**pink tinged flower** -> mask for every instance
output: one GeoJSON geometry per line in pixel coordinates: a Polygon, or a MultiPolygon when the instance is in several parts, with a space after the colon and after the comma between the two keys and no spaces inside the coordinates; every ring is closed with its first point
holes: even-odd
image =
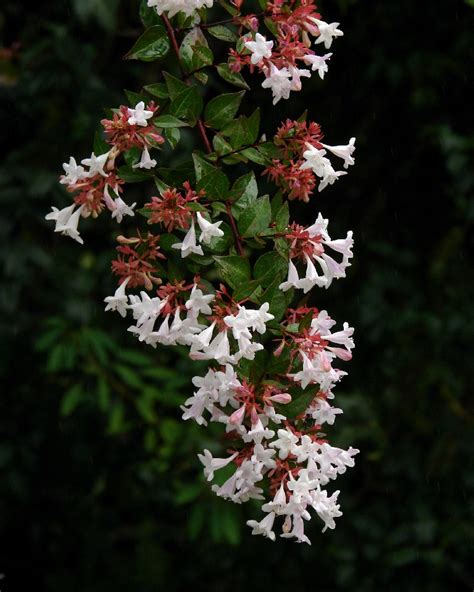
{"type": "Polygon", "coordinates": [[[291,288],[295,288],[298,286],[300,279],[296,268],[291,259],[290,258],[289,263],[288,276],[286,281],[281,283],[278,288],[283,291],[287,291],[291,288]]]}
{"type": "Polygon", "coordinates": [[[202,216],[200,212],[197,212],[197,221],[201,231],[201,234],[199,238],[199,242],[206,244],[210,244],[212,238],[216,237],[220,237],[224,236],[224,232],[218,228],[222,224],[222,220],[215,223],[211,223],[202,216]]]}
{"type": "Polygon", "coordinates": [[[201,246],[198,246],[196,242],[196,235],[195,230],[194,221],[192,221],[189,229],[182,243],[176,243],[172,245],[173,248],[181,250],[181,257],[184,258],[192,254],[202,255],[204,254],[201,246]]]}
{"type": "Polygon", "coordinates": [[[344,160],[344,168],[348,169],[347,168],[356,162],[352,156],[355,150],[355,144],[356,138],[352,137],[347,145],[329,146],[331,145],[322,144],[323,147],[336,156],[344,160]]]}
{"type": "Polygon", "coordinates": [[[275,517],[275,513],[271,512],[259,522],[252,520],[247,521],[247,525],[252,529],[252,535],[262,535],[271,540],[275,541],[276,536],[272,529],[275,517]]]}
{"type": "Polygon", "coordinates": [[[337,415],[342,414],[344,410],[332,406],[325,400],[319,400],[315,409],[310,413],[316,424],[321,425],[325,423],[329,425],[333,425],[335,421],[337,415]]]}
{"type": "Polygon", "coordinates": [[[304,69],[300,69],[294,66],[289,66],[289,70],[292,77],[291,82],[291,91],[300,91],[302,86],[301,77],[311,78],[311,71],[304,69]]]}
{"type": "Polygon", "coordinates": [[[114,205],[112,211],[112,219],[116,219],[117,223],[122,223],[123,217],[127,215],[131,216],[135,215],[133,210],[137,204],[134,203],[130,206],[124,202],[120,196],[114,200],[114,205]]]}
{"type": "Polygon", "coordinates": [[[288,456],[293,450],[295,446],[298,442],[298,437],[290,431],[285,429],[280,429],[277,431],[278,439],[271,442],[270,446],[278,449],[279,451],[278,455],[281,460],[285,460],[288,456]]]}
{"type": "Polygon", "coordinates": [[[324,43],[325,48],[328,49],[330,48],[334,39],[344,35],[343,31],[337,28],[340,23],[335,22],[330,24],[310,16],[310,20],[314,22],[318,26],[319,35],[315,42],[317,44],[324,43]]]}
{"type": "Polygon", "coordinates": [[[281,404],[289,404],[292,400],[292,396],[288,393],[279,393],[268,397],[268,401],[269,400],[273,402],[281,404]]]}
{"type": "Polygon", "coordinates": [[[157,166],[157,162],[156,160],[151,158],[148,150],[146,146],[142,153],[140,161],[138,163],[134,164],[132,168],[136,169],[137,168],[149,170],[157,166]]]}
{"type": "Polygon", "coordinates": [[[335,529],[335,523],[334,518],[339,517],[343,515],[339,508],[341,507],[337,503],[337,498],[340,492],[336,490],[329,498],[326,490],[317,490],[312,492],[312,500],[311,505],[325,524],[322,532],[324,532],[328,529],[335,529]]]}
{"type": "Polygon", "coordinates": [[[84,208],[84,206],[80,206],[76,211],[76,204],[72,204],[72,205],[60,210],[53,206],[52,211],[45,216],[45,220],[54,220],[56,223],[54,231],[59,232],[65,236],[69,236],[81,244],[83,244],[83,240],[78,231],[78,227],[79,219],[84,208]]]}
{"type": "Polygon", "coordinates": [[[255,41],[248,41],[244,43],[245,47],[252,52],[251,63],[255,65],[260,63],[264,58],[271,58],[273,45],[274,45],[273,41],[267,41],[265,37],[258,32],[255,37],[255,41]]]}
{"type": "Polygon", "coordinates": [[[90,157],[82,160],[81,164],[90,168],[87,172],[87,177],[91,178],[98,174],[104,177],[108,176],[106,172],[104,171],[104,167],[106,164],[109,156],[109,152],[98,156],[93,152],[90,157]]]}
{"type": "Polygon", "coordinates": [[[237,456],[237,452],[227,458],[213,458],[212,454],[206,448],[202,454],[198,454],[198,458],[204,467],[204,474],[208,481],[212,481],[214,477],[214,471],[218,470],[228,465],[237,456]]]}
{"type": "Polygon", "coordinates": [[[134,109],[128,108],[128,116],[129,114],[128,123],[130,125],[136,125],[144,127],[148,125],[147,120],[153,117],[154,112],[152,111],[145,110],[145,105],[143,101],[138,102],[134,109]]]}
{"type": "Polygon", "coordinates": [[[277,104],[282,99],[288,99],[292,88],[292,82],[291,80],[292,76],[288,68],[283,68],[279,70],[274,64],[271,64],[270,72],[267,72],[266,77],[262,84],[262,88],[271,88],[273,95],[273,105],[277,104]]]}
{"type": "Polygon", "coordinates": [[[312,71],[317,71],[319,76],[323,80],[326,72],[328,71],[328,66],[327,61],[332,57],[333,53],[328,53],[323,56],[319,56],[312,54],[308,54],[303,57],[304,64],[310,65],[312,71]]]}
{"type": "Polygon", "coordinates": [[[71,156],[68,163],[63,163],[63,168],[66,174],[66,175],[61,178],[60,181],[61,184],[73,185],[87,176],[87,174],[82,166],[77,165],[75,158],[71,156]]]}
{"type": "Polygon", "coordinates": [[[284,514],[287,504],[286,494],[284,488],[283,482],[282,482],[274,497],[272,501],[262,505],[262,510],[265,512],[273,512],[277,515],[284,514]]]}
{"type": "Polygon", "coordinates": [[[297,515],[293,515],[293,529],[289,532],[285,532],[280,536],[284,538],[296,538],[297,543],[306,543],[312,545],[309,539],[304,533],[304,527],[303,518],[297,515]]]}
{"type": "Polygon", "coordinates": [[[126,287],[131,277],[127,277],[118,287],[115,292],[113,296],[109,296],[104,299],[104,301],[106,304],[105,311],[117,311],[122,317],[126,316],[128,305],[128,298],[125,292],[126,287]]]}
{"type": "Polygon", "coordinates": [[[243,438],[245,442],[252,440],[256,443],[261,444],[263,439],[268,439],[272,438],[276,433],[272,430],[268,429],[263,426],[261,419],[257,415],[256,422],[252,421],[251,429],[243,438]]]}
{"type": "Polygon", "coordinates": [[[245,416],[246,407],[245,404],[238,409],[232,413],[228,420],[228,423],[234,425],[241,425],[245,416]]]}
{"type": "Polygon", "coordinates": [[[252,461],[262,463],[264,467],[268,469],[273,469],[277,467],[276,462],[273,458],[277,451],[269,448],[265,448],[261,443],[256,443],[253,450],[252,461]]]}

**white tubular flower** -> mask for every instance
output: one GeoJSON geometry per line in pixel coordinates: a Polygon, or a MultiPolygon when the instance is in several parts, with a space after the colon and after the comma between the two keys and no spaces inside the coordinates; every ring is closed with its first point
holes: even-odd
{"type": "Polygon", "coordinates": [[[310,413],[309,413],[314,420],[316,424],[321,425],[326,423],[329,425],[333,425],[337,416],[338,415],[343,413],[343,410],[339,408],[331,406],[326,400],[319,399],[314,409],[310,410],[310,413]]]}
{"type": "Polygon", "coordinates": [[[315,42],[316,44],[323,43],[326,49],[330,48],[334,39],[344,35],[343,31],[337,28],[340,23],[335,22],[330,24],[310,16],[310,20],[314,22],[317,26],[319,31],[319,35],[315,42]]]}
{"type": "Polygon", "coordinates": [[[287,280],[279,285],[279,289],[283,291],[287,291],[291,288],[295,288],[299,287],[300,278],[299,278],[297,270],[291,259],[289,259],[289,264],[288,275],[287,280]]]}
{"type": "Polygon", "coordinates": [[[121,223],[124,216],[128,215],[129,216],[134,216],[135,214],[133,210],[137,204],[135,202],[130,206],[124,202],[122,198],[119,195],[113,202],[114,205],[111,213],[112,219],[116,219],[117,223],[121,223]]]}
{"type": "Polygon", "coordinates": [[[189,230],[186,234],[182,243],[176,243],[172,245],[173,248],[181,250],[181,257],[184,258],[192,254],[202,255],[204,254],[201,246],[198,246],[196,242],[196,236],[194,222],[193,220],[189,230]]]}
{"type": "Polygon", "coordinates": [[[274,45],[273,41],[267,41],[265,36],[264,36],[259,33],[257,33],[255,37],[255,41],[248,41],[244,43],[245,47],[252,52],[251,63],[255,65],[260,63],[264,58],[271,58],[273,45],[274,45]]]}
{"type": "Polygon", "coordinates": [[[271,540],[275,541],[276,536],[272,529],[275,517],[275,513],[271,512],[259,522],[252,520],[248,520],[247,524],[252,530],[252,535],[262,535],[271,540]]]}
{"type": "Polygon", "coordinates": [[[128,302],[128,298],[125,292],[126,287],[130,280],[130,277],[127,277],[118,287],[115,292],[113,296],[109,296],[104,299],[104,302],[107,304],[104,311],[117,311],[123,318],[127,315],[128,302]]]}
{"type": "Polygon", "coordinates": [[[154,7],[159,15],[163,14],[163,11],[167,13],[169,18],[171,18],[179,12],[183,13],[188,17],[194,14],[195,12],[203,7],[211,8],[213,4],[213,0],[148,0],[147,5],[150,7],[154,7]]]}
{"type": "Polygon", "coordinates": [[[312,71],[317,71],[319,76],[323,80],[326,72],[328,71],[328,66],[327,61],[332,57],[333,53],[329,53],[322,56],[318,56],[313,54],[308,54],[303,57],[304,64],[310,65],[312,71]]]}
{"type": "Polygon", "coordinates": [[[325,148],[333,154],[344,160],[344,168],[348,169],[347,168],[355,163],[355,161],[352,155],[355,150],[355,144],[356,138],[352,137],[347,145],[329,146],[331,145],[322,144],[325,148]]]}
{"type": "Polygon", "coordinates": [[[339,508],[341,507],[336,503],[340,491],[335,491],[332,496],[328,497],[327,491],[318,489],[312,492],[311,495],[312,499],[311,504],[314,509],[323,521],[325,525],[322,531],[323,533],[328,529],[334,529],[336,525],[334,519],[343,515],[339,508]]]}
{"type": "Polygon", "coordinates": [[[270,72],[267,72],[266,78],[262,83],[262,88],[271,88],[273,95],[273,105],[275,105],[282,99],[288,99],[292,88],[292,76],[288,68],[283,68],[279,70],[274,64],[271,64],[270,72]]]}
{"type": "Polygon", "coordinates": [[[289,532],[285,532],[279,536],[286,538],[296,538],[297,543],[306,543],[312,545],[309,539],[304,533],[304,527],[303,518],[298,515],[293,515],[293,529],[289,532]]]}
{"type": "Polygon", "coordinates": [[[213,458],[213,457],[209,450],[205,449],[202,454],[198,454],[198,458],[204,467],[204,474],[208,481],[212,481],[214,477],[214,471],[218,470],[226,466],[236,457],[238,453],[234,453],[234,454],[227,458],[213,458]]]}
{"type": "Polygon", "coordinates": [[[134,164],[132,168],[136,169],[137,168],[149,170],[157,166],[157,161],[154,159],[152,159],[147,148],[148,147],[145,147],[142,153],[140,161],[138,163],[134,164]]]}
{"type": "Polygon", "coordinates": [[[71,156],[68,163],[63,163],[63,168],[66,174],[60,180],[61,184],[73,185],[79,181],[87,177],[87,174],[82,166],[77,165],[75,158],[71,156]]]}
{"type": "Polygon", "coordinates": [[[301,170],[312,169],[315,174],[319,177],[324,177],[324,170],[327,162],[329,162],[327,158],[325,158],[326,151],[322,149],[319,149],[312,145],[308,143],[306,143],[307,150],[303,152],[303,158],[307,161],[300,166],[301,170]]]}
{"type": "Polygon", "coordinates": [[[328,282],[327,278],[323,276],[319,276],[314,265],[309,256],[305,254],[305,258],[307,264],[305,277],[299,280],[296,287],[304,290],[305,295],[308,292],[316,285],[319,287],[325,287],[328,282]]]}
{"type": "Polygon", "coordinates": [[[104,167],[106,164],[109,156],[109,152],[98,156],[93,152],[90,157],[82,160],[81,164],[90,168],[87,172],[87,177],[93,177],[98,174],[106,178],[109,175],[104,171],[104,167]]]}
{"type": "Polygon", "coordinates": [[[295,66],[289,66],[289,71],[292,77],[291,80],[291,91],[299,91],[302,89],[302,85],[301,78],[311,78],[311,73],[309,70],[296,68],[295,66]]]}
{"type": "Polygon", "coordinates": [[[201,313],[205,315],[209,315],[212,314],[212,310],[209,304],[213,301],[215,297],[213,294],[206,295],[201,291],[195,283],[194,285],[189,298],[186,302],[185,306],[189,313],[193,317],[197,317],[201,313]]]}
{"type": "Polygon", "coordinates": [[[197,221],[201,231],[201,234],[199,238],[199,242],[206,244],[210,244],[213,237],[222,237],[224,234],[224,232],[218,228],[223,223],[220,221],[213,223],[210,222],[203,217],[200,212],[197,212],[197,221]]]}
{"type": "Polygon", "coordinates": [[[75,211],[76,204],[73,204],[61,210],[53,206],[52,211],[45,216],[45,220],[54,220],[56,223],[54,231],[59,232],[64,235],[72,238],[81,244],[83,244],[83,240],[80,235],[78,228],[79,219],[84,208],[83,204],[75,211]]]}
{"type": "Polygon", "coordinates": [[[271,442],[270,446],[278,449],[279,451],[278,455],[281,460],[285,460],[288,456],[293,450],[299,439],[293,432],[285,429],[280,429],[277,431],[278,439],[271,442]]]}
{"type": "Polygon", "coordinates": [[[128,120],[128,124],[132,125],[136,125],[144,127],[148,125],[147,120],[153,117],[154,112],[145,109],[145,102],[141,101],[137,103],[134,109],[128,108],[128,113],[129,117],[128,120]]]}
{"type": "Polygon", "coordinates": [[[274,497],[272,501],[262,505],[262,510],[265,512],[273,512],[278,515],[283,514],[287,505],[287,500],[285,490],[282,482],[280,487],[274,497]]]}

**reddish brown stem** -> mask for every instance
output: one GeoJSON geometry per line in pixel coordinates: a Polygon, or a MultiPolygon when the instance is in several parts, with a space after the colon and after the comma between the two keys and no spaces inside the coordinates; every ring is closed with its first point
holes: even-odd
{"type": "MultiPolygon", "coordinates": [[[[189,76],[185,71],[181,63],[178,43],[175,32],[167,16],[163,13],[162,18],[164,23],[174,52],[178,60],[180,70],[185,81],[189,76]]],[[[243,251],[235,220],[231,210],[231,204],[227,200],[226,205],[227,213],[229,217],[236,248],[240,256],[243,256],[243,251]]],[[[213,151],[207,135],[205,127],[201,119],[197,119],[197,128],[207,153],[211,153],[213,151]]]]}

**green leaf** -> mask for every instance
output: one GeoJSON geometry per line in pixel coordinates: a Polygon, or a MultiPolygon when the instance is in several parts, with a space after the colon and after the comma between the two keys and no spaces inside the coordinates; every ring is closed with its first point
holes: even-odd
{"type": "Polygon", "coordinates": [[[144,90],[150,94],[156,97],[163,99],[169,98],[169,94],[166,83],[156,83],[154,84],[148,85],[144,87],[144,90]]]}
{"type": "Polygon", "coordinates": [[[206,38],[200,29],[197,27],[191,30],[184,38],[179,49],[180,57],[181,61],[188,73],[212,64],[213,60],[213,54],[208,45],[206,38]]]}
{"type": "Polygon", "coordinates": [[[292,402],[286,405],[282,406],[281,410],[284,415],[289,418],[294,418],[304,413],[312,402],[319,390],[318,385],[312,385],[303,390],[295,388],[290,388],[289,391],[292,396],[292,402]]]}
{"type": "Polygon", "coordinates": [[[239,217],[238,224],[239,231],[242,237],[252,237],[268,229],[271,219],[271,208],[269,198],[268,196],[264,196],[249,205],[249,207],[245,209],[239,217]]]}
{"type": "Polygon", "coordinates": [[[220,277],[233,289],[236,290],[241,284],[250,281],[250,265],[248,260],[239,256],[230,255],[221,257],[215,256],[214,260],[216,263],[220,277]]]}
{"type": "Polygon", "coordinates": [[[231,194],[231,198],[234,202],[232,209],[234,216],[238,219],[241,213],[248,208],[250,204],[256,200],[258,195],[258,188],[254,172],[252,171],[238,178],[232,186],[231,194]]]}
{"type": "Polygon", "coordinates": [[[126,59],[134,59],[149,62],[165,57],[170,48],[170,44],[166,30],[162,23],[148,28],[136,42],[130,51],[125,56],[126,59]]]}
{"type": "Polygon", "coordinates": [[[265,156],[260,153],[256,148],[250,147],[249,147],[240,153],[253,162],[257,164],[262,165],[264,166],[268,164],[268,161],[265,156]]]}
{"type": "Polygon", "coordinates": [[[240,73],[236,73],[231,71],[227,63],[222,63],[217,66],[217,71],[220,76],[227,82],[235,86],[248,90],[250,90],[250,88],[240,73]]]}
{"type": "Polygon", "coordinates": [[[287,272],[288,265],[288,261],[275,251],[271,252],[268,252],[259,257],[259,258],[255,264],[253,272],[253,277],[259,280],[260,284],[265,288],[271,285],[274,281],[278,280],[278,283],[281,283],[287,272]]]}
{"type": "Polygon", "coordinates": [[[154,25],[158,25],[161,24],[161,20],[159,16],[154,8],[148,7],[147,0],[142,0],[140,6],[139,12],[141,21],[146,28],[150,27],[154,25]]]}
{"type": "Polygon", "coordinates": [[[181,134],[178,128],[174,127],[165,129],[164,134],[173,150],[174,149],[175,149],[180,140],[181,136],[181,134]]]}
{"type": "Polygon", "coordinates": [[[232,31],[228,27],[221,25],[216,25],[212,27],[209,27],[207,30],[212,36],[222,41],[227,42],[233,43],[238,40],[238,36],[232,31]]]}
{"type": "Polygon", "coordinates": [[[193,154],[193,158],[197,182],[197,189],[206,191],[206,195],[210,198],[223,200],[228,197],[230,183],[226,175],[219,169],[202,158],[198,154],[193,154]]]}
{"type": "Polygon", "coordinates": [[[80,404],[82,395],[82,385],[76,384],[69,389],[62,400],[60,408],[60,414],[65,417],[70,415],[76,408],[80,404]]]}
{"type": "Polygon", "coordinates": [[[151,179],[152,173],[147,172],[137,169],[133,169],[130,165],[126,165],[118,168],[118,176],[126,182],[131,183],[140,182],[151,179]]]}
{"type": "Polygon", "coordinates": [[[264,293],[260,296],[260,305],[267,301],[269,304],[269,312],[274,315],[276,321],[280,321],[284,315],[287,308],[287,303],[286,294],[281,291],[279,287],[282,280],[282,276],[275,278],[264,293]]]}
{"type": "Polygon", "coordinates": [[[110,150],[110,146],[105,140],[102,133],[97,130],[94,136],[93,149],[96,156],[98,156],[106,153],[110,150]]]}
{"type": "Polygon", "coordinates": [[[188,123],[185,122],[172,115],[162,115],[154,119],[154,123],[156,127],[163,128],[170,128],[187,127],[188,123]]]}
{"type": "Polygon", "coordinates": [[[284,231],[288,227],[290,215],[289,210],[288,202],[285,202],[279,209],[276,214],[274,221],[276,225],[276,229],[279,231],[284,231]]]}
{"type": "Polygon", "coordinates": [[[207,105],[204,114],[205,121],[208,126],[215,129],[220,129],[233,119],[238,110],[245,92],[246,91],[239,91],[241,92],[233,93],[223,94],[212,99],[207,105]]]}

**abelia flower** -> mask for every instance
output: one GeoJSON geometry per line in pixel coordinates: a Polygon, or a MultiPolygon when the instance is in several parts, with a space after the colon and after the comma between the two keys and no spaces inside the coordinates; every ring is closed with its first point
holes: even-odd
{"type": "Polygon", "coordinates": [[[319,35],[315,42],[316,44],[323,43],[326,49],[330,48],[334,39],[344,35],[343,31],[337,28],[340,23],[333,23],[329,24],[324,21],[320,20],[316,18],[312,17],[310,20],[314,22],[318,26],[319,35]]]}
{"type": "Polygon", "coordinates": [[[332,57],[333,53],[328,53],[323,56],[319,56],[312,54],[308,54],[304,56],[303,60],[306,64],[311,66],[311,71],[317,71],[322,81],[323,80],[326,72],[328,71],[328,66],[327,61],[332,57]]]}
{"type": "Polygon", "coordinates": [[[172,245],[174,249],[179,249],[181,252],[181,257],[184,258],[188,257],[191,254],[203,255],[204,254],[201,246],[198,246],[196,242],[196,234],[195,230],[194,221],[191,221],[191,225],[186,235],[181,243],[176,243],[172,245]]]}
{"type": "Polygon", "coordinates": [[[69,162],[62,165],[66,175],[61,177],[60,182],[62,184],[73,185],[88,176],[83,166],[77,165],[75,158],[71,156],[69,162]]]}
{"type": "Polygon", "coordinates": [[[107,173],[103,170],[106,164],[109,157],[109,152],[98,156],[97,157],[93,151],[90,158],[83,159],[80,163],[90,168],[87,172],[87,177],[91,178],[96,175],[100,175],[107,178],[107,173]]]}
{"type": "Polygon", "coordinates": [[[264,58],[271,58],[272,54],[272,49],[274,44],[273,41],[267,41],[265,37],[258,32],[255,37],[255,41],[246,41],[244,44],[247,49],[252,53],[251,59],[251,63],[255,65],[260,63],[264,58]]]}
{"type": "Polygon", "coordinates": [[[161,15],[165,12],[167,13],[169,18],[171,18],[179,12],[183,13],[189,17],[198,10],[204,7],[211,8],[213,4],[213,0],[147,0],[147,5],[150,7],[154,7],[159,15],[161,15]]]}
{"type": "Polygon", "coordinates": [[[148,125],[147,120],[154,116],[154,111],[145,109],[145,104],[142,100],[136,104],[134,109],[128,107],[128,125],[136,125],[144,127],[148,125]]]}
{"type": "Polygon", "coordinates": [[[45,220],[52,220],[56,222],[54,231],[70,237],[72,238],[81,244],[83,244],[83,240],[80,235],[78,229],[78,225],[80,217],[84,209],[84,205],[75,210],[77,204],[72,204],[72,205],[61,210],[59,210],[53,206],[51,212],[45,216],[45,220]]]}
{"type": "Polygon", "coordinates": [[[157,162],[154,158],[153,160],[150,155],[147,147],[145,146],[142,153],[140,160],[138,163],[134,164],[132,168],[137,168],[149,170],[157,166],[157,162]]]}
{"type": "Polygon", "coordinates": [[[201,233],[198,241],[208,245],[214,237],[218,238],[224,236],[224,232],[218,228],[222,223],[222,221],[212,223],[205,219],[199,211],[196,215],[198,224],[200,228],[201,233]]]}
{"type": "Polygon", "coordinates": [[[262,88],[271,88],[273,95],[273,105],[275,105],[283,98],[288,100],[292,87],[292,76],[288,68],[279,69],[272,63],[270,70],[267,74],[266,78],[262,83],[262,88]]]}

